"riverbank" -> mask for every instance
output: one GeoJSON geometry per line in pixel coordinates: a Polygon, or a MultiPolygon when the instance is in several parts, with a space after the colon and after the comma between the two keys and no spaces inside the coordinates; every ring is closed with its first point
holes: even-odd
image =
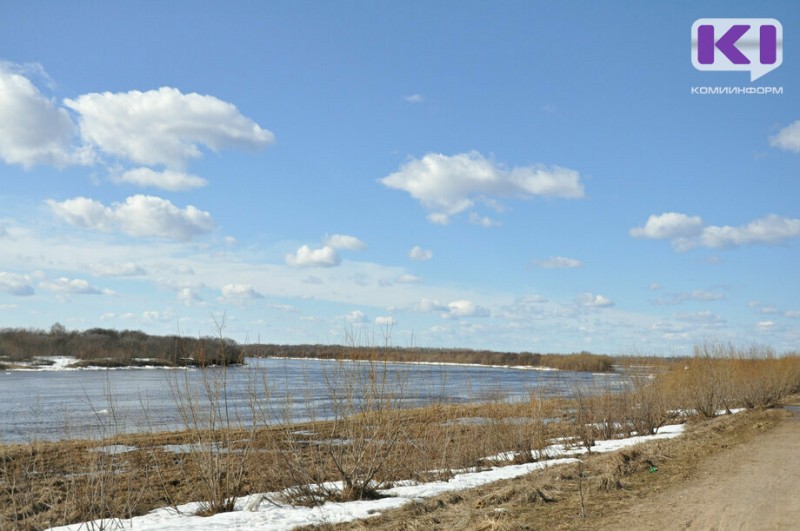
{"type": "MultiPolygon", "coordinates": [[[[373,529],[387,531],[406,529],[450,530],[574,529],[665,530],[728,528],[794,530],[800,518],[800,499],[795,495],[800,464],[796,458],[800,439],[800,416],[785,409],[774,408],[748,411],[743,414],[689,422],[683,436],[672,439],[649,442],[611,454],[583,457],[581,462],[462,492],[439,496],[362,521],[326,526],[331,531],[373,529]]],[[[800,395],[787,399],[787,404],[800,404],[800,395]]]]}
{"type": "MultiPolygon", "coordinates": [[[[0,527],[34,529],[104,518],[125,521],[161,508],[192,512],[193,526],[199,516],[235,520],[249,496],[267,493],[267,503],[317,508],[331,504],[365,503],[403,497],[396,489],[462,482],[466,474],[481,474],[517,465],[524,474],[559,459],[581,458],[541,485],[478,502],[479,508],[499,506],[501,515],[507,501],[552,507],[562,497],[573,501],[558,506],[564,511],[574,510],[574,492],[579,493],[581,522],[592,509],[586,500],[602,499],[601,514],[612,501],[604,495],[622,495],[638,481],[645,486],[678,461],[670,461],[676,450],[631,451],[609,461],[581,457],[634,436],[659,436],[684,424],[704,436],[687,456],[717,449],[714,437],[729,430],[725,414],[743,406],[756,412],[741,415],[765,424],[781,399],[800,390],[800,358],[751,358],[732,354],[726,359],[697,356],[681,367],[658,373],[632,373],[621,388],[589,390],[576,380],[568,397],[546,398],[532,388],[525,399],[511,402],[504,399],[462,405],[440,402],[409,410],[407,396],[415,381],[395,378],[386,363],[327,363],[321,378],[327,383],[321,395],[286,395],[286,407],[269,401],[270,387],[246,387],[242,398],[252,412],[248,421],[238,418],[228,399],[226,371],[188,371],[202,378],[177,382],[173,390],[185,429],[181,432],[121,434],[114,409],[105,412],[102,436],[90,441],[36,442],[0,447],[0,527]],[[327,420],[300,423],[291,413],[294,403],[310,409],[321,398],[326,399],[327,420]]],[[[448,497],[443,506],[462,503],[448,497]]],[[[412,490],[411,499],[422,495],[412,490]]]]}

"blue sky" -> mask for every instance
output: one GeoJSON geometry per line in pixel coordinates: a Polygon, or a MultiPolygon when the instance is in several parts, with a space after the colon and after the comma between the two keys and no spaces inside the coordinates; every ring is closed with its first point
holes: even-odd
{"type": "Polygon", "coordinates": [[[798,112],[800,8],[792,2],[727,3],[561,2],[31,2],[0,4],[0,327],[47,327],[58,321],[70,329],[102,327],[191,335],[214,334],[214,320],[225,314],[226,334],[240,341],[284,343],[340,343],[352,335],[361,343],[453,347],[522,351],[687,354],[700,341],[770,344],[781,352],[800,348],[800,207],[800,116],[798,112]],[[697,71],[692,65],[691,27],[698,18],[775,18],[782,23],[784,61],[779,67],[751,83],[748,72],[697,71]],[[692,87],[779,87],[783,94],[692,94],[692,87]]]}

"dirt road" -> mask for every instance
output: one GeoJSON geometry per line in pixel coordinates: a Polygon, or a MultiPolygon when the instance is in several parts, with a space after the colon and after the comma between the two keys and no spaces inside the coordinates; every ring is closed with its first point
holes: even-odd
{"type": "Polygon", "coordinates": [[[764,530],[800,530],[800,406],[789,406],[794,415],[781,421],[776,427],[746,443],[723,452],[704,463],[697,471],[696,477],[680,487],[658,495],[618,514],[611,520],[603,523],[604,528],[639,530],[643,529],[764,530]]]}

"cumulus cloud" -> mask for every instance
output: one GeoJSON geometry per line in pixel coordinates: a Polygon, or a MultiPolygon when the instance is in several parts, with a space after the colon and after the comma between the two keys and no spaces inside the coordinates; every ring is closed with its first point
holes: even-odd
{"type": "Polygon", "coordinates": [[[354,310],[345,315],[345,319],[348,323],[353,324],[362,324],[367,322],[368,320],[367,316],[361,311],[357,310],[354,310]]]}
{"type": "Polygon", "coordinates": [[[424,96],[420,94],[416,93],[414,94],[408,95],[403,98],[406,102],[413,103],[423,103],[425,100],[424,96]]]}
{"type": "Polygon", "coordinates": [[[426,298],[422,298],[417,306],[418,310],[423,312],[444,311],[449,311],[448,307],[436,300],[426,298]]]}
{"type": "Polygon", "coordinates": [[[731,247],[749,244],[775,244],[800,236],[800,219],[785,218],[775,215],[769,215],[739,227],[723,226],[710,226],[705,228],[700,238],[695,241],[686,242],[684,246],[691,247],[699,245],[712,248],[731,247]]]}
{"type": "Polygon", "coordinates": [[[376,325],[383,327],[393,327],[396,323],[395,319],[391,316],[379,316],[374,321],[376,325]]]}
{"type": "Polygon", "coordinates": [[[433,257],[433,253],[431,250],[423,249],[419,246],[414,246],[409,252],[409,256],[412,260],[421,261],[425,261],[429,260],[433,257]]]}
{"type": "Polygon", "coordinates": [[[477,200],[496,204],[495,198],[513,197],[526,198],[533,196],[546,196],[568,198],[580,198],[585,195],[578,171],[559,167],[539,165],[524,167],[507,168],[483,157],[480,153],[474,151],[450,156],[433,153],[426,154],[422,159],[414,159],[402,165],[398,171],[380,179],[381,183],[390,188],[406,191],[432,213],[427,218],[434,223],[446,224],[452,216],[471,209],[477,200]]]}
{"type": "Polygon", "coordinates": [[[61,277],[53,280],[45,280],[39,283],[39,287],[59,294],[68,295],[96,295],[102,293],[108,295],[114,294],[109,290],[101,290],[91,285],[88,281],[81,279],[70,279],[65,277],[61,277]]]}
{"type": "Polygon", "coordinates": [[[15,296],[29,296],[34,294],[34,290],[30,277],[26,275],[21,275],[13,273],[0,271],[0,291],[8,293],[15,296]]]}
{"type": "Polygon", "coordinates": [[[50,81],[40,65],[18,65],[0,61],[0,160],[28,168],[40,164],[62,167],[75,164],[88,165],[100,164],[111,168],[110,181],[178,191],[205,186],[206,180],[184,171],[188,161],[203,156],[203,150],[217,151],[228,148],[261,149],[274,141],[273,134],[239,112],[235,105],[212,96],[188,93],[169,87],[146,91],[89,93],[58,103],[42,94],[30,79],[32,74],[50,81]],[[69,111],[73,112],[75,123],[69,111]]]}
{"type": "Polygon", "coordinates": [[[672,212],[668,212],[660,215],[650,215],[644,227],[631,228],[630,235],[637,238],[660,239],[669,239],[690,237],[698,234],[702,231],[703,221],[699,216],[688,216],[684,214],[672,212]]]}
{"type": "Polygon", "coordinates": [[[635,237],[655,239],[669,239],[676,250],[683,251],[698,247],[717,248],[735,247],[753,244],[778,244],[792,238],[800,237],[800,218],[787,218],[771,214],[738,227],[728,226],[704,226],[700,217],[668,212],[659,216],[650,216],[645,226],[631,229],[630,234],[635,237]]]}
{"type": "Polygon", "coordinates": [[[73,99],[65,99],[64,104],[79,115],[79,127],[83,140],[105,153],[142,165],[161,165],[174,169],[182,169],[189,159],[201,157],[201,146],[217,151],[228,147],[249,148],[263,148],[274,140],[274,135],[240,113],[234,105],[212,96],[193,93],[185,94],[175,88],[163,87],[156,90],[119,93],[106,92],[85,94],[73,99]]]}
{"type": "Polygon", "coordinates": [[[324,240],[324,244],[334,249],[358,251],[363,250],[367,247],[365,243],[356,237],[345,235],[335,234],[330,236],[326,236],[324,240]]]}
{"type": "Polygon", "coordinates": [[[207,181],[200,177],[179,171],[170,170],[158,171],[145,167],[141,167],[125,171],[117,176],[113,176],[112,180],[118,183],[123,183],[132,184],[143,187],[152,187],[170,191],[182,191],[206,186],[207,181]]]}
{"type": "Polygon", "coordinates": [[[8,164],[20,164],[26,169],[39,164],[61,167],[77,163],[86,163],[91,160],[84,151],[77,150],[72,146],[77,130],[66,110],[57,106],[53,101],[45,97],[24,74],[24,69],[20,66],[5,62],[0,62],[0,158],[8,164]]]}
{"type": "Polygon", "coordinates": [[[543,260],[535,260],[534,263],[538,266],[545,269],[560,269],[577,268],[583,265],[581,261],[576,259],[558,256],[554,256],[543,260]]]}
{"type": "Polygon", "coordinates": [[[447,306],[448,312],[445,316],[450,317],[489,317],[489,310],[484,307],[480,306],[469,300],[458,300],[449,303],[447,306]]]}
{"type": "Polygon", "coordinates": [[[240,284],[232,283],[221,286],[222,300],[234,302],[242,302],[246,300],[259,299],[265,298],[262,294],[255,290],[253,286],[249,284],[240,284]]]}
{"type": "Polygon", "coordinates": [[[307,245],[303,245],[293,254],[287,254],[285,258],[286,263],[293,267],[333,267],[337,266],[341,263],[341,259],[333,247],[327,245],[317,249],[312,249],[307,245]]]}
{"type": "Polygon", "coordinates": [[[770,138],[770,144],[781,149],[800,153],[800,120],[798,120],[780,130],[776,135],[770,138]]]}
{"type": "Polygon", "coordinates": [[[613,306],[615,303],[603,295],[590,293],[585,293],[577,297],[578,303],[585,307],[594,308],[605,308],[613,306]]]}
{"type": "Polygon", "coordinates": [[[203,299],[196,290],[190,287],[185,287],[180,289],[179,289],[176,296],[179,301],[186,306],[195,306],[203,304],[203,299]]]}
{"type": "Polygon", "coordinates": [[[136,195],[127,198],[124,203],[117,203],[107,206],[98,201],[82,197],[78,197],[60,202],[53,200],[46,201],[56,216],[72,225],[105,232],[120,231],[130,236],[143,237],[153,236],[186,241],[190,240],[199,235],[207,233],[215,228],[215,224],[209,213],[190,205],[182,209],[177,207],[169,201],[158,197],[141,195],[136,195]]]}
{"type": "Polygon", "coordinates": [[[434,312],[439,312],[442,318],[451,318],[488,317],[490,313],[488,309],[469,300],[458,300],[445,304],[433,299],[422,298],[416,306],[416,310],[427,313],[434,312]]]}

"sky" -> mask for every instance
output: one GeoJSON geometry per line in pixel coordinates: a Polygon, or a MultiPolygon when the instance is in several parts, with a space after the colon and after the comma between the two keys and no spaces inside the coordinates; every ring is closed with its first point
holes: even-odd
{"type": "MultiPolygon", "coordinates": [[[[800,6],[793,2],[650,2],[300,1],[44,2],[0,2],[0,327],[137,329],[156,334],[225,335],[241,342],[391,345],[537,352],[684,355],[703,342],[770,345],[779,352],[800,351],[800,105],[800,6]],[[700,70],[693,65],[692,26],[697,19],[762,18],[781,22],[782,63],[751,82],[750,71],[700,70]],[[709,93],[731,87],[760,93],[709,93]]],[[[724,65],[725,43],[716,43],[714,65],[724,65]]],[[[748,53],[747,34],[738,45],[748,53]]]]}

